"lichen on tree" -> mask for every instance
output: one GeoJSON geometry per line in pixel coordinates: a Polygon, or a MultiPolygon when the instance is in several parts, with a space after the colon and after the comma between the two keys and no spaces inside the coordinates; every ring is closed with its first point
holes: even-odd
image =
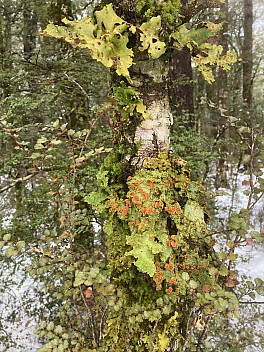
{"type": "MultiPolygon", "coordinates": [[[[61,27],[50,24],[43,34],[68,41],[74,46],[88,51],[95,59],[111,70],[113,87],[108,105],[114,134],[114,148],[106,158],[98,175],[98,191],[85,196],[84,200],[105,216],[104,230],[107,235],[107,271],[110,283],[114,285],[116,292],[116,303],[111,306],[102,351],[124,351],[141,344],[141,351],[155,350],[164,351],[175,342],[185,350],[190,341],[188,337],[190,324],[198,335],[197,312],[207,315],[237,313],[237,302],[235,295],[224,288],[224,277],[229,274],[213,248],[214,242],[206,226],[208,215],[206,208],[206,196],[203,186],[191,179],[185,164],[169,155],[170,131],[172,120],[168,89],[168,66],[171,44],[180,49],[185,47],[196,53],[194,60],[207,81],[212,81],[212,65],[219,65],[227,69],[236,60],[233,54],[223,56],[221,46],[207,43],[207,39],[213,34],[208,27],[188,29],[185,25],[179,26],[163,37],[161,32],[165,6],[159,6],[160,13],[154,13],[145,21],[131,21],[116,14],[111,4],[95,12],[93,18],[76,21],[64,20],[65,26],[61,27]]],[[[120,13],[126,14],[131,12],[121,11],[119,6],[120,13]]],[[[137,10],[145,8],[141,4],[137,10]]]]}

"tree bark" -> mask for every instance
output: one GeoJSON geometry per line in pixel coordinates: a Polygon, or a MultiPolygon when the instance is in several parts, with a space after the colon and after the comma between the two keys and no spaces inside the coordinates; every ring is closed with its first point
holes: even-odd
{"type": "MultiPolygon", "coordinates": [[[[217,88],[217,100],[219,107],[226,108],[228,103],[227,101],[228,84],[228,78],[227,71],[224,70],[220,68],[219,71],[219,76],[217,88]]],[[[228,21],[229,23],[228,14],[228,0],[224,0],[226,1],[220,5],[221,16],[221,20],[223,24],[222,29],[220,33],[220,43],[223,47],[224,54],[225,53],[226,53],[228,49],[228,21]]]]}
{"type": "MultiPolygon", "coordinates": [[[[158,153],[169,149],[170,141],[170,130],[172,123],[172,116],[168,88],[167,84],[169,75],[168,57],[162,56],[162,58],[151,60],[148,55],[137,50],[134,54],[134,60],[135,64],[130,69],[130,74],[134,85],[141,95],[146,106],[150,116],[141,123],[136,130],[134,138],[134,142],[138,145],[138,150],[137,157],[133,159],[132,163],[137,165],[137,169],[141,167],[146,157],[156,157],[158,153]]],[[[134,1],[130,0],[121,0],[123,1],[114,0],[113,5],[116,13],[125,20],[135,25],[139,19],[136,14],[136,5],[134,1]]]]}
{"type": "Polygon", "coordinates": [[[171,54],[170,61],[170,67],[169,78],[171,83],[170,92],[170,96],[172,108],[176,115],[180,116],[187,113],[190,117],[188,120],[188,127],[194,127],[194,122],[191,117],[194,113],[194,99],[193,80],[193,76],[191,62],[191,55],[189,49],[185,47],[186,48],[180,49],[173,49],[171,54]]]}
{"type": "Polygon", "coordinates": [[[34,50],[36,47],[36,35],[38,31],[38,18],[36,13],[32,7],[32,5],[29,1],[25,1],[23,4],[23,39],[24,53],[25,59],[30,59],[34,50]]]}
{"type": "Polygon", "coordinates": [[[164,60],[161,59],[151,60],[146,56],[146,60],[138,61],[136,66],[140,68],[137,75],[132,75],[133,79],[137,82],[137,88],[140,92],[149,114],[149,118],[143,120],[136,130],[134,140],[139,146],[137,157],[140,159],[137,162],[139,166],[143,164],[144,159],[148,157],[156,157],[158,153],[169,149],[170,139],[170,128],[172,124],[172,115],[170,106],[167,82],[168,69],[164,60]]]}
{"type": "Polygon", "coordinates": [[[243,100],[247,108],[251,109],[253,105],[253,73],[252,75],[253,69],[253,54],[252,50],[253,44],[253,5],[252,0],[244,0],[244,39],[242,52],[243,66],[243,100]]]}

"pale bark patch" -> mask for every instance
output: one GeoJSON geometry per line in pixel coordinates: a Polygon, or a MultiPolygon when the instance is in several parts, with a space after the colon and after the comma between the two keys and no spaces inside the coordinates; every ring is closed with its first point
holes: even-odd
{"type": "Polygon", "coordinates": [[[139,144],[138,156],[141,164],[145,157],[155,157],[158,153],[169,149],[170,141],[170,129],[172,122],[172,116],[170,108],[169,101],[167,97],[163,97],[162,99],[153,99],[153,100],[148,107],[148,111],[151,116],[147,119],[143,120],[141,124],[138,127],[135,134],[135,142],[139,144]]]}

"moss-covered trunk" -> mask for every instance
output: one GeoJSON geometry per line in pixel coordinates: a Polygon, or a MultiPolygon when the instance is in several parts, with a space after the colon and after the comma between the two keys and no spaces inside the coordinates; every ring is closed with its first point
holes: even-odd
{"type": "MultiPolygon", "coordinates": [[[[103,294],[112,291],[108,301],[109,313],[105,334],[100,351],[185,351],[203,340],[206,328],[205,320],[202,313],[212,315],[221,311],[221,302],[225,296],[225,311],[235,311],[236,300],[232,293],[223,291],[218,275],[227,276],[226,268],[222,268],[213,248],[214,242],[206,227],[206,211],[204,189],[202,185],[191,180],[183,159],[174,160],[168,153],[172,120],[167,83],[170,45],[161,39],[162,19],[151,1],[142,2],[152,11],[150,20],[144,21],[144,5],[138,13],[139,4],[129,0],[119,1],[115,0],[113,6],[109,5],[94,13],[94,18],[77,22],[64,21],[69,27],[48,26],[47,34],[64,39],[89,51],[95,59],[110,68],[113,75],[112,92],[109,98],[109,121],[113,129],[113,150],[106,158],[98,174],[98,190],[83,198],[105,217],[104,230],[107,236],[107,254],[106,267],[107,284],[104,289],[94,282],[103,294]],[[232,298],[234,303],[228,306],[232,298]]],[[[182,26],[181,31],[172,35],[180,47],[190,46],[196,36],[195,31],[182,26]],[[185,41],[186,32],[191,37],[185,41]]],[[[158,9],[168,18],[172,10],[175,20],[179,14],[175,6],[181,2],[171,1],[172,8],[164,14],[161,1],[158,9]]],[[[205,51],[198,62],[204,70],[207,60],[205,51]]],[[[210,65],[215,64],[215,56],[211,54],[210,65]]],[[[205,67],[210,80],[212,72],[205,67]]]]}

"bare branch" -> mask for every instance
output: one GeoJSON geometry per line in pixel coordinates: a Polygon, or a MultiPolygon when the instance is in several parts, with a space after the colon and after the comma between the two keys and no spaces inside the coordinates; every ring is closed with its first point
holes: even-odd
{"type": "Polygon", "coordinates": [[[16,183],[27,181],[38,174],[41,171],[36,171],[36,172],[29,174],[25,176],[23,176],[14,180],[12,183],[0,189],[0,193],[2,193],[10,189],[11,188],[15,187],[18,184],[16,183]]]}

